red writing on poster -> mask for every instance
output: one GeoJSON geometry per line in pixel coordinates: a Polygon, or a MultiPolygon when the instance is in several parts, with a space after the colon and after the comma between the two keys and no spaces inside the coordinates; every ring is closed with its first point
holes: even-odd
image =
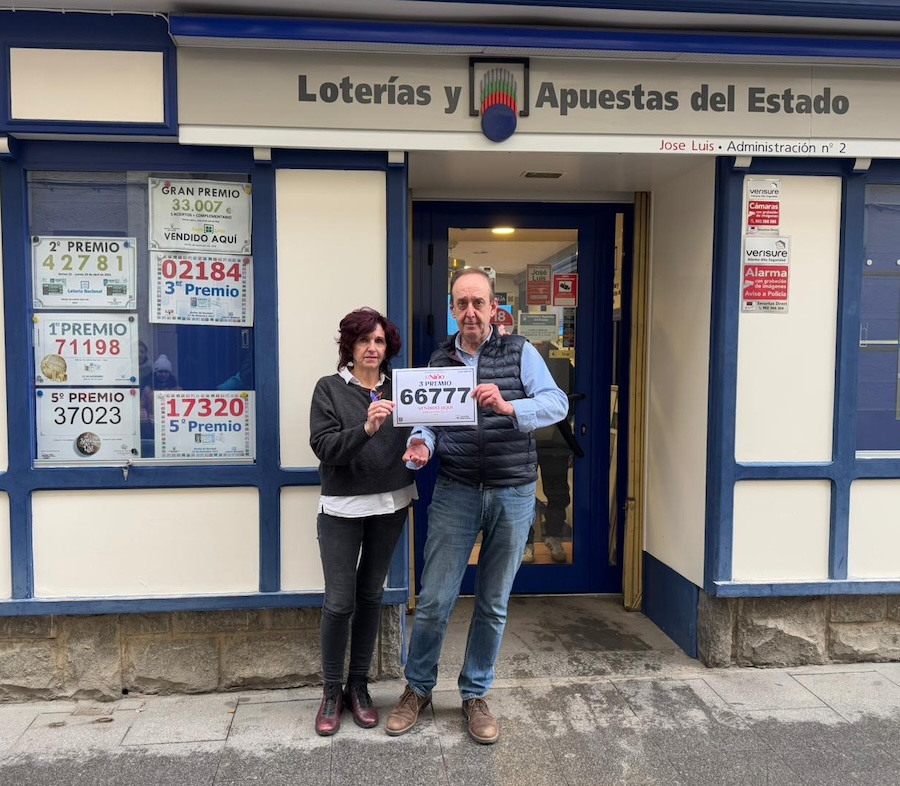
{"type": "Polygon", "coordinates": [[[788,267],[784,265],[771,265],[749,264],[744,266],[742,298],[746,301],[788,301],[788,267]]]}
{"type": "Polygon", "coordinates": [[[553,306],[572,307],[577,306],[578,288],[578,274],[558,274],[553,276],[553,306]]]}
{"type": "Polygon", "coordinates": [[[762,201],[750,200],[748,207],[748,227],[778,227],[780,222],[780,202],[776,201],[762,201]]]}

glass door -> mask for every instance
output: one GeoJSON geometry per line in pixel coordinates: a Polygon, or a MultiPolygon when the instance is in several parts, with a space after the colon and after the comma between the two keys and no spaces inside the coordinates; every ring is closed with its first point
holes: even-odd
{"type": "MultiPolygon", "coordinates": [[[[613,206],[455,203],[414,204],[413,225],[415,251],[413,352],[415,365],[425,365],[435,346],[458,329],[449,311],[449,281],[456,270],[480,267],[492,278],[498,306],[494,322],[498,330],[525,336],[538,350],[560,387],[570,398],[569,416],[560,423],[536,431],[539,472],[534,520],[513,591],[518,593],[621,592],[621,569],[618,563],[618,533],[610,527],[609,463],[610,447],[609,408],[613,361],[613,286],[616,245],[616,213],[613,206]]],[[[415,551],[417,585],[427,527],[427,508],[436,468],[419,475],[420,501],[416,507],[415,551]]],[[[471,594],[481,544],[475,543],[462,592],[471,594]]]]}

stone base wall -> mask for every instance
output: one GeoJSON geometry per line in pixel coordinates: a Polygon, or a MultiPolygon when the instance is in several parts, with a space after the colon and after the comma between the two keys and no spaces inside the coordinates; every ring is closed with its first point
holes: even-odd
{"type": "MultiPolygon", "coordinates": [[[[321,611],[317,608],[209,612],[0,618],[0,701],[64,698],[117,699],[124,694],[194,693],[243,689],[297,687],[321,682],[320,629],[321,611]]],[[[399,606],[385,606],[372,666],[372,679],[400,677],[401,616],[406,610],[399,606]]]]}
{"type": "Polygon", "coordinates": [[[708,666],[741,666],[778,667],[830,663],[899,661],[900,657],[900,596],[828,596],[785,598],[714,598],[701,592],[698,613],[698,658],[708,666]]]}

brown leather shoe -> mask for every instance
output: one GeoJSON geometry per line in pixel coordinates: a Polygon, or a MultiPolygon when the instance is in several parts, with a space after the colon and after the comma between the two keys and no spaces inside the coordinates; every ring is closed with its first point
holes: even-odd
{"type": "Polygon", "coordinates": [[[463,701],[462,706],[462,711],[468,722],[468,734],[477,742],[483,744],[493,744],[499,737],[499,726],[490,711],[486,702],[482,697],[463,701]]]}
{"type": "Polygon", "coordinates": [[[329,736],[334,734],[339,730],[341,721],[341,714],[343,710],[343,696],[339,685],[336,691],[330,689],[326,686],[321,704],[315,719],[315,732],[321,736],[329,736]]]}
{"type": "Polygon", "coordinates": [[[414,692],[411,687],[407,686],[394,710],[388,716],[385,726],[386,733],[390,736],[398,736],[406,733],[414,726],[421,711],[428,706],[431,701],[431,696],[421,697],[414,692]]]}
{"type": "Polygon", "coordinates": [[[373,704],[371,697],[365,684],[353,684],[348,686],[344,694],[344,702],[351,710],[355,723],[362,728],[371,728],[377,726],[379,719],[378,713],[373,704]]]}

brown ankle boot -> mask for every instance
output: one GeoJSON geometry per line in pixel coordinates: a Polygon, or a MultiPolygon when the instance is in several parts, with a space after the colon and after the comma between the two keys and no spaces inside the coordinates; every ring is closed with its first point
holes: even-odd
{"type": "Polygon", "coordinates": [[[321,736],[329,736],[334,734],[340,729],[341,715],[343,708],[343,695],[340,684],[329,684],[325,685],[322,701],[315,719],[315,732],[321,736]]]}

